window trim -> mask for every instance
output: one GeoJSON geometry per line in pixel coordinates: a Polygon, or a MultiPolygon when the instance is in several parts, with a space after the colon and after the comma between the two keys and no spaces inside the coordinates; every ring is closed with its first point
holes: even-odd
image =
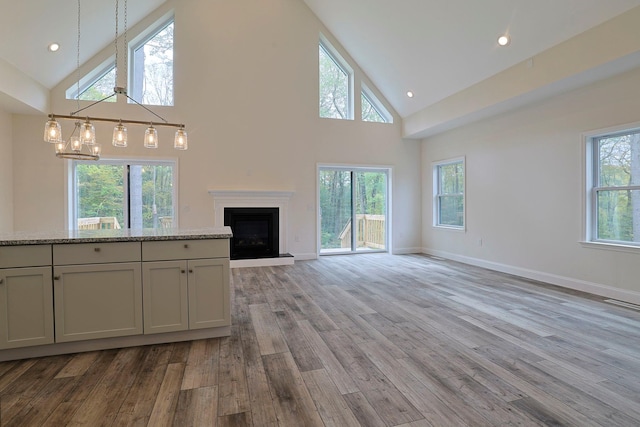
{"type": "Polygon", "coordinates": [[[640,122],[633,123],[585,132],[582,136],[582,181],[583,185],[582,198],[582,237],[579,242],[583,247],[635,253],[640,252],[640,244],[622,241],[602,239],[597,239],[597,191],[610,189],[623,190],[627,189],[640,190],[640,186],[636,185],[613,187],[600,187],[598,182],[599,172],[599,157],[597,141],[602,138],[640,132],[640,122]]]}
{"type": "MultiPolygon", "coordinates": [[[[77,218],[77,211],[76,207],[77,199],[77,193],[75,190],[75,164],[99,164],[120,165],[124,166],[129,165],[147,165],[151,164],[158,165],[169,165],[173,166],[173,182],[172,184],[174,189],[173,202],[174,223],[176,228],[179,226],[179,174],[178,158],[155,158],[133,157],[117,157],[103,157],[96,162],[92,161],[73,160],[65,159],[66,164],[65,173],[65,192],[66,222],[67,230],[76,230],[77,218]]],[[[124,193],[125,199],[128,199],[127,188],[125,188],[124,193]]],[[[126,227],[123,228],[129,229],[129,225],[127,221],[126,227]]]]}
{"type": "MultiPolygon", "coordinates": [[[[320,33],[319,40],[319,47],[322,48],[333,61],[348,77],[348,85],[347,116],[344,120],[354,120],[354,111],[355,107],[354,105],[355,101],[354,88],[354,70],[344,58],[322,33],[320,33]]],[[[329,119],[331,117],[326,117],[318,116],[321,118],[325,118],[329,119]]],[[[320,77],[318,74],[318,82],[320,81],[320,77]]],[[[319,64],[318,69],[319,71],[319,64]]]]}
{"type": "Polygon", "coordinates": [[[467,175],[466,170],[466,160],[464,156],[433,162],[432,163],[432,226],[439,229],[445,229],[461,231],[466,231],[466,215],[467,211],[466,196],[466,179],[467,175]],[[462,163],[463,179],[463,190],[462,195],[463,201],[462,226],[453,225],[440,224],[440,217],[439,213],[440,199],[441,194],[439,192],[440,176],[439,171],[439,167],[458,163],[462,163]]]}
{"type": "MultiPolygon", "coordinates": [[[[136,67],[135,52],[171,24],[174,23],[174,32],[175,30],[175,16],[173,10],[172,12],[163,16],[154,23],[150,25],[141,33],[129,42],[127,52],[129,60],[128,63],[127,80],[129,91],[129,96],[135,99],[134,95],[136,90],[135,83],[135,71],[136,67]]],[[[174,61],[173,74],[173,88],[174,92],[173,100],[171,105],[153,105],[157,107],[171,107],[175,106],[175,63],[174,61]]],[[[175,49],[175,31],[174,33],[174,51],[175,49]]],[[[128,103],[134,103],[130,100],[127,100],[128,103]]],[[[149,105],[143,103],[139,100],[144,105],[149,105]]]]}

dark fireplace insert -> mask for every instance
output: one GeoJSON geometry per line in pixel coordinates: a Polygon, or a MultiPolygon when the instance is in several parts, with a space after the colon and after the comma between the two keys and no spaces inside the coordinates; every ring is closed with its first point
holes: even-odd
{"type": "Polygon", "coordinates": [[[231,227],[234,236],[230,240],[230,256],[231,260],[244,259],[271,258],[279,257],[279,208],[233,208],[224,208],[224,225],[231,227]]]}

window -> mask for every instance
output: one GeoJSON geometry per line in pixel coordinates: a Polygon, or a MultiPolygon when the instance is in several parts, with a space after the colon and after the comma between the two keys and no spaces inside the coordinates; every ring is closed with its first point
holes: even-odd
{"type": "Polygon", "coordinates": [[[592,137],[588,141],[588,147],[591,152],[587,159],[588,163],[587,190],[590,194],[587,198],[588,222],[588,240],[600,242],[640,246],[640,129],[630,130],[592,137]]]}
{"type": "MultiPolygon", "coordinates": [[[[66,91],[66,99],[76,99],[92,101],[99,101],[113,94],[116,84],[115,80],[116,76],[116,70],[115,59],[111,60],[95,69],[80,80],[80,84],[75,84],[66,91]]],[[[106,99],[106,102],[116,102],[116,96],[106,99]]]]}
{"type": "Polygon", "coordinates": [[[353,119],[353,98],[352,94],[353,80],[353,71],[332,46],[322,36],[319,45],[319,99],[320,117],[324,118],[347,119],[353,119]]]}
{"type": "Polygon", "coordinates": [[[381,251],[387,251],[388,220],[388,181],[389,169],[350,168],[328,166],[319,168],[320,254],[381,251]]]}
{"type": "Polygon", "coordinates": [[[72,162],[71,203],[70,229],[96,229],[129,228],[133,229],[152,228],[168,228],[177,226],[175,215],[176,209],[176,164],[172,161],[145,161],[101,160],[97,162],[77,161],[72,162]]]}
{"type": "Polygon", "coordinates": [[[174,105],[173,86],[173,56],[174,34],[174,22],[172,17],[169,21],[164,21],[144,37],[131,43],[130,91],[129,95],[139,103],[150,105],[170,106],[174,105]]]}
{"type": "Polygon", "coordinates": [[[379,101],[363,83],[362,87],[361,98],[362,120],[368,122],[392,123],[392,117],[379,101]]]}
{"type": "Polygon", "coordinates": [[[436,163],[433,165],[434,220],[434,226],[456,228],[463,229],[465,224],[464,194],[465,182],[465,164],[464,159],[455,159],[436,163]]]}

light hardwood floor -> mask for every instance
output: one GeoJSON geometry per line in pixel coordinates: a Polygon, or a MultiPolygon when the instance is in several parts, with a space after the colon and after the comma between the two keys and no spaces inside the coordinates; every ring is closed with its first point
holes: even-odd
{"type": "Polygon", "coordinates": [[[599,298],[461,264],[415,255],[370,254],[359,256],[328,257],[291,266],[232,269],[232,335],[227,338],[95,352],[0,363],[0,424],[4,426],[123,425],[155,426],[413,426],[636,426],[640,425],[640,312],[604,302],[599,298]]]}

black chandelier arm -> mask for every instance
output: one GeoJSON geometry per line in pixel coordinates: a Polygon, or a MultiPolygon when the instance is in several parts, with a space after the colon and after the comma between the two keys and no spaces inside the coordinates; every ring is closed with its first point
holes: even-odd
{"type": "Polygon", "coordinates": [[[166,124],[168,123],[167,120],[162,117],[144,105],[140,103],[131,97],[125,92],[126,93],[122,93],[126,96],[126,98],[132,101],[139,106],[143,108],[160,119],[166,124]]]}
{"type": "Polygon", "coordinates": [[[179,128],[183,128],[186,126],[184,124],[176,123],[170,123],[165,121],[164,123],[156,123],[148,121],[131,120],[107,118],[95,117],[81,117],[73,115],[66,115],[50,114],[49,117],[53,119],[60,118],[58,119],[73,120],[85,119],[94,122],[109,122],[113,123],[134,124],[147,125],[152,124],[156,126],[162,126],[179,128]]]}
{"type": "MultiPolygon", "coordinates": [[[[72,116],[73,116],[97,104],[107,100],[108,99],[116,95],[115,91],[114,93],[103,98],[99,100],[94,102],[89,105],[71,113],[69,114],[72,116]]],[[[57,117],[61,117],[63,116],[59,116],[57,117]]]]}

